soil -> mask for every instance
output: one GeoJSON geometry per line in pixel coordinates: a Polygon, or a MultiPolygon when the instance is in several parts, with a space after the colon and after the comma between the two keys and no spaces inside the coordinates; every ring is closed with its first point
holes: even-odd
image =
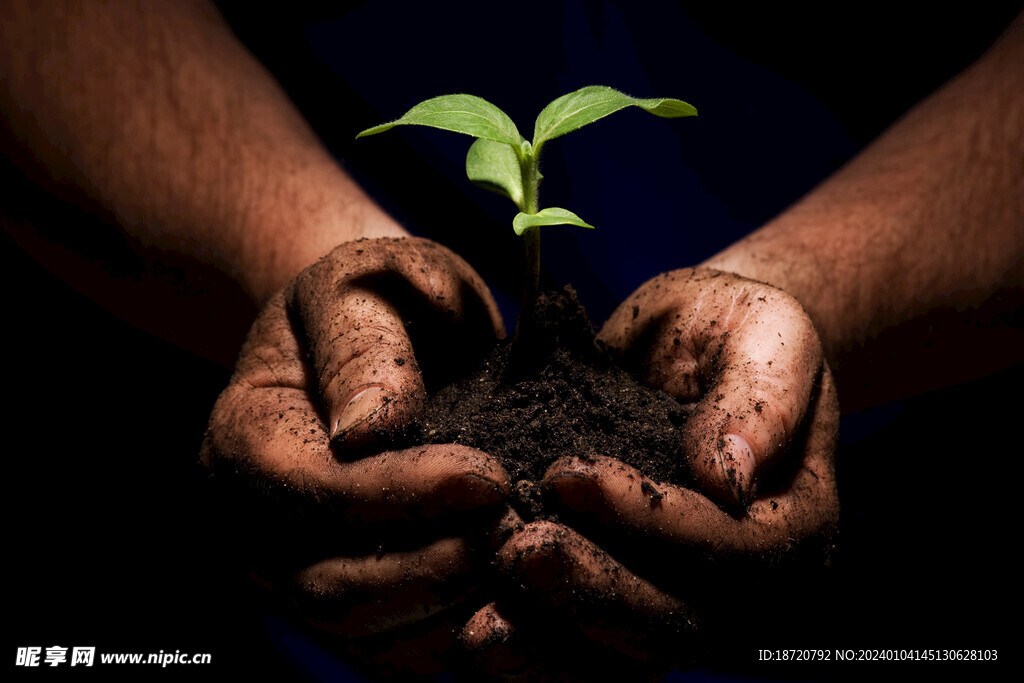
{"type": "MultiPolygon", "coordinates": [[[[623,460],[654,480],[686,486],[691,480],[682,456],[681,427],[689,415],[686,408],[666,393],[643,385],[635,375],[620,366],[616,353],[595,340],[594,330],[574,291],[568,286],[561,292],[543,292],[521,338],[529,340],[528,345],[508,339],[495,346],[471,374],[443,387],[431,396],[421,419],[414,425],[411,437],[420,443],[459,443],[483,450],[501,461],[514,484],[514,508],[527,521],[543,515],[543,500],[539,483],[551,462],[566,456],[589,458],[599,454],[623,460]]],[[[645,481],[645,492],[655,501],[661,494],[645,481]]]]}

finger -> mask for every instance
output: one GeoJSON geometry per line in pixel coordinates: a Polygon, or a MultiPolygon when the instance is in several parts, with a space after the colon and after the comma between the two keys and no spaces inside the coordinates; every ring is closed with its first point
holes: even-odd
{"type": "Polygon", "coordinates": [[[481,608],[470,618],[461,631],[460,638],[463,647],[471,661],[485,673],[504,680],[536,680],[538,671],[533,670],[537,663],[536,653],[527,648],[512,623],[502,613],[497,603],[491,602],[481,608]]]}
{"type": "Polygon", "coordinates": [[[524,525],[524,523],[517,511],[513,507],[509,506],[503,510],[495,523],[489,528],[486,540],[492,551],[496,551],[510,538],[513,533],[522,529],[524,525]]]}
{"type": "Polygon", "coordinates": [[[456,323],[463,322],[467,311],[483,311],[493,331],[501,331],[500,317],[485,287],[463,262],[448,251],[426,240],[376,240],[343,245],[299,276],[290,291],[289,304],[304,331],[318,391],[332,440],[348,453],[380,438],[408,421],[420,409],[424,396],[423,379],[397,298],[413,299],[432,313],[456,323]]]}
{"type": "Polygon", "coordinates": [[[513,536],[498,553],[497,565],[515,584],[525,586],[524,599],[541,604],[557,616],[571,619],[587,638],[629,657],[646,661],[659,650],[658,643],[682,637],[695,629],[695,616],[686,604],[633,573],[591,542],[567,527],[548,521],[539,521],[527,525],[513,536]]]}
{"type": "MultiPolygon", "coordinates": [[[[645,545],[660,540],[659,547],[685,547],[711,556],[763,554],[787,547],[791,538],[799,539],[820,528],[819,514],[814,512],[812,501],[803,502],[791,492],[753,503],[745,517],[737,519],[724,512],[712,501],[696,491],[651,481],[633,468],[611,458],[598,457],[590,461],[567,459],[556,464],[545,478],[546,485],[562,507],[575,513],[590,516],[590,525],[606,524],[631,533],[632,540],[645,545]],[[802,511],[814,513],[806,519],[800,515],[802,511]]],[[[798,474],[793,487],[809,490],[818,488],[814,475],[806,468],[798,474]]],[[[823,492],[812,496],[814,500],[824,498],[823,492]]]]}
{"type": "Polygon", "coordinates": [[[469,544],[462,538],[440,539],[421,550],[363,557],[339,557],[323,560],[300,571],[295,575],[293,587],[303,612],[314,626],[349,637],[380,633],[430,617],[466,598],[473,584],[469,544]]]}
{"type": "Polygon", "coordinates": [[[304,392],[295,389],[234,387],[220,396],[204,448],[205,459],[212,464],[214,475],[250,482],[265,495],[305,500],[310,507],[325,506],[338,515],[338,521],[346,525],[367,524],[375,521],[429,519],[453,511],[495,506],[502,504],[509,490],[507,474],[494,459],[472,448],[451,444],[436,444],[379,453],[353,462],[338,462],[330,447],[325,426],[319,421],[315,407],[304,392]]]}
{"type": "Polygon", "coordinates": [[[797,439],[803,450],[801,463],[791,481],[789,472],[783,471],[773,480],[765,479],[761,497],[750,505],[747,516],[751,522],[787,527],[790,531],[790,543],[811,538],[831,540],[837,525],[839,510],[834,454],[837,448],[839,419],[838,396],[833,376],[828,366],[824,365],[820,379],[811,402],[805,425],[797,439]]]}

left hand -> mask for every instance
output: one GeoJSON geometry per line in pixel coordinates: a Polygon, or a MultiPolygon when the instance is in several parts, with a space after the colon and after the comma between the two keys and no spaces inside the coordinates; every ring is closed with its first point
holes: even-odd
{"type": "MultiPolygon", "coordinates": [[[[736,617],[736,609],[753,609],[756,587],[770,566],[792,567],[801,559],[820,566],[839,517],[834,461],[838,419],[836,391],[812,322],[795,299],[768,285],[719,271],[686,269],[665,274],[646,283],[614,312],[599,337],[622,351],[627,362],[643,368],[642,378],[693,408],[684,429],[685,454],[695,483],[693,489],[651,480],[633,468],[612,458],[563,458],[552,465],[542,482],[564,524],[541,520],[521,528],[499,551],[499,566],[522,587],[525,601],[548,622],[568,626],[597,647],[580,657],[591,661],[643,663],[653,672],[675,664],[703,618],[736,617]]],[[[539,645],[523,623],[512,617],[495,620],[506,636],[475,635],[477,658],[493,670],[508,665],[512,644],[528,650],[539,645]]]]}

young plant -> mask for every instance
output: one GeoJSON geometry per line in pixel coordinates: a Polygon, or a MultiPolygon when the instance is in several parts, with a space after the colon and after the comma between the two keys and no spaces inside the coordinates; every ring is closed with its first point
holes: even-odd
{"type": "Polygon", "coordinates": [[[507,114],[482,98],[464,94],[439,96],[418,104],[397,120],[370,128],[358,134],[357,138],[381,133],[399,125],[420,125],[462,133],[478,138],[469,149],[466,162],[467,176],[476,184],[510,198],[520,210],[513,220],[513,230],[524,238],[526,253],[526,289],[524,295],[524,315],[531,311],[538,292],[540,272],[540,227],[555,225],[570,225],[594,228],[572,212],[559,207],[540,208],[538,191],[542,176],[539,169],[540,153],[547,142],[627,107],[635,106],[664,119],[697,115],[693,106],[677,99],[636,99],[606,86],[588,86],[555,99],[542,110],[536,119],[532,141],[525,140],[507,114]]]}

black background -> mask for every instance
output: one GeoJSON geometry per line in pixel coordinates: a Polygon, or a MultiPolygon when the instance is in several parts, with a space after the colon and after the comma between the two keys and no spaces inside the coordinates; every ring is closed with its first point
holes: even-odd
{"type": "MultiPolygon", "coordinates": [[[[266,14],[245,3],[223,4],[238,34],[273,71],[324,138],[369,190],[413,229],[455,246],[488,278],[511,316],[519,268],[502,198],[477,196],[458,168],[466,142],[411,132],[354,145],[352,132],[395,116],[419,99],[455,89],[478,93],[506,108],[516,121],[528,121],[542,103],[568,89],[600,81],[639,95],[682,96],[710,118],[734,68],[704,61],[687,67],[700,75],[680,78],[678,65],[660,62],[637,36],[640,75],[598,62],[573,63],[575,29],[597,55],[616,33],[609,20],[661,31],[670,18],[684,17],[686,38],[711,45],[768,83],[763,93],[791,95],[822,122],[809,129],[799,113],[779,130],[745,126],[777,105],[760,98],[693,133],[685,120],[664,128],[683,141],[683,172],[673,156],[634,182],[660,186],[666,173],[702,231],[679,232],[671,205],[619,235],[602,236],[600,246],[581,245],[571,233],[550,238],[551,279],[574,282],[597,320],[633,287],[660,270],[697,262],[778,212],[866,144],[899,114],[979,55],[1018,9],[1009,3],[989,3],[967,15],[950,7],[919,12],[882,5],[812,11],[679,9],[669,3],[581,6],[583,30],[566,25],[577,4],[519,5],[514,20],[495,26],[493,16],[458,19],[450,10],[420,5],[412,18],[370,2],[339,10],[325,4],[266,14]],[[337,67],[350,54],[366,54],[366,62],[345,63],[354,72],[407,65],[420,40],[442,44],[483,29],[497,33],[483,43],[516,45],[517,35],[533,36],[520,50],[567,67],[537,72],[520,103],[508,103],[509,74],[478,58],[467,69],[438,67],[437,82],[375,87],[337,67]],[[356,45],[333,46],[324,33],[344,21],[378,22],[380,31],[356,45]],[[484,226],[489,238],[431,219],[437,206],[458,207],[467,224],[484,226]],[[622,266],[590,252],[624,253],[622,266]]],[[[231,581],[229,545],[211,522],[195,460],[207,416],[229,370],[152,337],[102,309],[53,276],[5,236],[3,248],[6,510],[9,659],[17,646],[96,645],[100,651],[213,652],[216,672],[252,672],[276,678],[299,675],[270,642],[288,628],[270,621],[257,595],[231,581]]],[[[1013,426],[1020,411],[1021,366],[998,375],[843,419],[839,461],[843,514],[840,551],[809,628],[798,642],[755,620],[736,624],[743,645],[699,675],[720,679],[749,676],[811,678],[921,673],[926,664],[786,667],[756,663],[756,648],[998,648],[1002,662],[1016,658],[1008,627],[1016,613],[1016,481],[1010,465],[1022,453],[1013,426]]],[[[638,115],[557,152],[546,163],[551,195],[600,226],[620,223],[616,197],[589,206],[586,192],[558,177],[590,160],[583,146],[627,138],[645,121],[638,115]]],[[[46,205],[46,221],[85,230],[99,220],[44,197],[9,167],[6,196],[29,206],[46,205]]],[[[961,673],[987,679],[998,672],[991,664],[958,665],[961,673]]],[[[616,173],[598,164],[592,174],[616,173]]],[[[617,197],[635,197],[628,186],[617,197]]]]}

